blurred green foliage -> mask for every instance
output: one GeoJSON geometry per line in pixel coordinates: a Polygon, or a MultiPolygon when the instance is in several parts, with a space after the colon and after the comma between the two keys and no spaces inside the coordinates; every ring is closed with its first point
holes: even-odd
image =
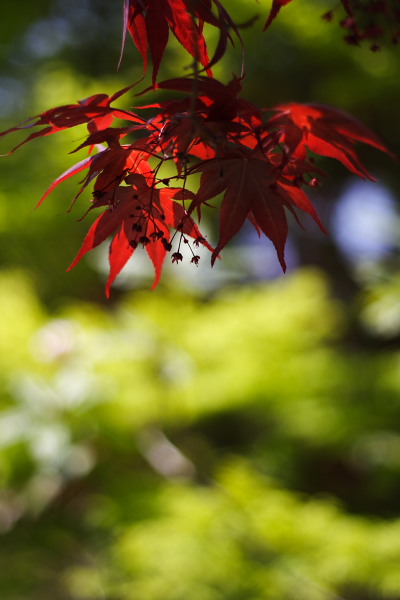
{"type": "MultiPolygon", "coordinates": [[[[397,246],[386,261],[355,266],[345,262],[331,238],[321,239],[312,228],[292,239],[297,247],[299,269],[273,282],[243,286],[251,278],[247,253],[263,261],[260,248],[229,248],[212,272],[205,257],[198,268],[170,267],[156,292],[142,291],[151,279],[140,253],[113,291],[111,302],[105,303],[103,288],[107,249],[94,253],[65,275],[89,225],[84,197],[67,213],[78,186],[66,181],[38,211],[33,209],[51,181],[85,154],[67,156],[81,141],[82,129],[35,141],[1,162],[0,229],[0,598],[6,600],[294,600],[400,600],[400,284],[397,246]]],[[[266,35],[261,32],[266,3],[226,0],[226,7],[242,22],[262,12],[253,28],[241,30],[247,49],[244,96],[265,107],[292,100],[330,103],[358,115],[399,154],[398,49],[389,47],[376,54],[343,45],[341,28],[318,19],[332,5],[322,0],[294,2],[285,7],[266,35]]],[[[119,2],[80,0],[27,2],[2,6],[0,101],[1,130],[48,108],[102,92],[110,93],[141,77],[140,62],[129,40],[120,73],[114,73],[119,54],[121,21],[119,2]]],[[[330,162],[331,185],[325,184],[316,202],[328,227],[330,212],[343,184],[343,170],[330,162]]],[[[389,159],[367,149],[362,159],[398,195],[398,174],[389,159]]],[[[162,77],[177,76],[188,63],[173,41],[163,64],[162,77]]],[[[238,47],[214,71],[225,82],[241,68],[238,47]]],[[[24,138],[17,135],[1,144],[4,153],[24,138]]]]}
{"type": "Polygon", "coordinates": [[[318,598],[399,598],[400,525],[397,500],[400,493],[400,352],[389,349],[381,354],[347,351],[342,345],[345,322],[345,307],[329,298],[327,283],[317,271],[305,271],[270,284],[229,289],[207,302],[185,290],[128,294],[112,313],[89,303],[69,303],[55,314],[48,314],[24,273],[3,273],[0,284],[1,395],[0,430],[0,528],[2,532],[0,589],[7,600],[31,598],[181,600],[189,597],[201,600],[318,598]]]}

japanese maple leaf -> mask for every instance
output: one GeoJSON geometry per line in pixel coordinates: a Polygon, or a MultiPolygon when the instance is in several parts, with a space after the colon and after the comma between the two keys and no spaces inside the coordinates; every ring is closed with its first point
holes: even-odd
{"type": "Polygon", "coordinates": [[[307,149],[317,154],[334,158],[340,161],[350,171],[363,178],[375,179],[361,163],[355,151],[355,142],[362,142],[394,156],[378,137],[367,127],[351,116],[344,112],[325,105],[315,104],[299,104],[293,103],[276,107],[277,114],[268,121],[265,127],[269,130],[278,126],[287,154],[304,157],[307,149]]]}
{"type": "MultiPolygon", "coordinates": [[[[262,125],[262,111],[255,105],[241,98],[239,94],[242,88],[242,78],[235,77],[227,84],[222,83],[214,78],[200,77],[194,78],[189,77],[172,79],[159,83],[157,87],[190,94],[185,103],[187,117],[193,119],[194,126],[200,131],[199,137],[212,148],[225,147],[225,142],[234,140],[240,143],[240,138],[248,133],[253,132],[262,125]],[[197,96],[192,115],[192,97],[195,89],[197,96]]],[[[169,105],[167,104],[162,111],[168,113],[169,105]]],[[[174,119],[173,115],[169,115],[172,121],[174,119]]]]}
{"type": "Polygon", "coordinates": [[[89,157],[79,162],[68,169],[53,181],[38,203],[37,207],[41,205],[44,201],[57,186],[67,179],[84,170],[90,169],[83,181],[80,189],[73,201],[72,205],[91,181],[96,180],[94,187],[94,195],[98,198],[104,196],[106,192],[114,189],[133,171],[148,177],[153,178],[153,172],[148,162],[147,162],[145,153],[130,146],[123,146],[117,145],[114,147],[106,148],[95,155],[89,157]]]}
{"type": "Polygon", "coordinates": [[[145,177],[135,172],[128,181],[134,181],[134,185],[120,187],[102,197],[100,201],[94,203],[93,208],[109,203],[109,207],[94,222],[85,238],[81,248],[68,270],[72,269],[85,254],[113,235],[109,252],[110,272],[106,287],[106,294],[108,298],[111,286],[117,276],[134,253],[137,247],[142,243],[155,268],[155,277],[153,288],[157,286],[161,276],[163,264],[167,254],[171,249],[171,240],[170,227],[176,230],[181,237],[189,236],[212,251],[213,249],[206,241],[191,217],[177,199],[181,200],[192,198],[193,194],[180,188],[162,188],[150,187],[145,177]]]}
{"type": "Polygon", "coordinates": [[[183,0],[125,0],[124,13],[124,30],[129,32],[142,57],[145,71],[148,63],[148,49],[151,53],[153,64],[153,83],[155,82],[163,54],[167,44],[170,30],[186,50],[206,68],[210,62],[207,51],[206,41],[199,26],[194,19],[194,13],[190,11],[183,0]]]}
{"type": "Polygon", "coordinates": [[[210,121],[228,121],[238,117],[242,120],[254,126],[261,126],[262,118],[262,111],[253,104],[241,98],[239,94],[242,88],[242,78],[234,77],[228,84],[224,84],[216,79],[200,76],[196,78],[191,77],[175,78],[161,82],[156,85],[157,88],[165,89],[183,92],[193,95],[194,91],[197,97],[207,108],[205,111],[205,117],[210,121]]]}
{"type": "Polygon", "coordinates": [[[324,229],[311,203],[301,188],[292,181],[282,176],[280,171],[260,150],[243,149],[230,150],[222,157],[206,161],[195,167],[192,172],[202,172],[199,190],[191,207],[191,211],[224,191],[224,195],[220,211],[220,234],[218,243],[212,255],[212,264],[222,249],[241,228],[247,218],[273,242],[282,268],[286,270],[284,251],[288,230],[285,207],[291,211],[298,208],[310,214],[323,230],[324,229]]]}
{"type": "Polygon", "coordinates": [[[264,31],[269,27],[280,11],[281,8],[293,0],[273,0],[271,10],[266,23],[264,27],[264,31]]]}
{"type": "MultiPolygon", "coordinates": [[[[344,9],[347,16],[343,19],[339,19],[339,24],[347,32],[343,39],[350,45],[357,45],[366,40],[370,40],[372,43],[369,49],[376,52],[380,50],[380,42],[385,40],[389,41],[393,44],[398,44],[400,39],[400,32],[399,28],[400,20],[399,6],[397,1],[385,0],[363,0],[363,2],[356,2],[353,0],[341,0],[341,4],[344,9]]],[[[339,5],[335,5],[332,9],[327,11],[322,17],[326,22],[332,22],[334,18],[334,11],[336,11],[339,5]]]]}
{"type": "Polygon", "coordinates": [[[143,123],[143,119],[131,112],[112,107],[111,103],[132,88],[132,84],[112,95],[111,97],[106,94],[96,94],[75,104],[59,106],[41,113],[14,127],[0,133],[0,138],[10,133],[21,130],[43,125],[44,127],[28,136],[25,140],[13,148],[9,153],[10,154],[18,148],[33,139],[53,134],[68,128],[87,123],[90,133],[109,127],[114,118],[122,118],[126,120],[143,123]]]}
{"type": "MultiPolygon", "coordinates": [[[[185,171],[191,155],[203,160],[213,158],[217,154],[223,153],[229,144],[242,144],[253,147],[257,146],[256,130],[262,126],[262,110],[238,96],[241,89],[241,79],[235,77],[226,85],[213,78],[199,76],[195,77],[174,78],[155,85],[156,87],[188,94],[181,100],[172,100],[153,105],[142,106],[136,108],[161,108],[159,114],[150,121],[155,131],[151,134],[154,141],[153,147],[165,157],[174,157],[179,176],[185,171]]],[[[143,93],[153,88],[148,88],[143,93]]]]}
{"type": "Polygon", "coordinates": [[[201,64],[209,76],[212,76],[211,68],[225,53],[228,39],[232,40],[229,30],[233,30],[243,46],[238,29],[219,0],[125,0],[124,7],[124,30],[121,57],[123,53],[127,31],[129,32],[142,57],[144,65],[144,72],[147,68],[149,50],[152,58],[153,66],[152,80],[154,85],[168,40],[170,30],[190,55],[201,64]],[[209,58],[206,41],[203,34],[203,26],[205,22],[219,29],[220,35],[219,40],[212,59],[209,58]],[[217,14],[212,11],[212,6],[216,6],[217,14]]]}

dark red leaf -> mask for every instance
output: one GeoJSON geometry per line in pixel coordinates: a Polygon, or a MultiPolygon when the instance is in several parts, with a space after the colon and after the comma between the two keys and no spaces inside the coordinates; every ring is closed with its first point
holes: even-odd
{"type": "Polygon", "coordinates": [[[118,92],[110,97],[105,94],[98,94],[78,102],[78,104],[65,105],[53,108],[33,117],[18,125],[5,131],[0,133],[0,138],[13,132],[30,128],[45,125],[42,129],[31,134],[27,138],[12,149],[9,153],[10,154],[18,148],[33,139],[53,134],[65,129],[87,123],[91,132],[107,127],[110,123],[110,118],[121,118],[143,124],[143,120],[133,113],[112,107],[110,105],[112,101],[128,91],[134,86],[131,85],[118,92]]]}
{"type": "Polygon", "coordinates": [[[264,27],[264,31],[269,27],[280,11],[281,8],[291,2],[291,0],[273,0],[271,10],[266,23],[264,27]]]}
{"type": "Polygon", "coordinates": [[[206,201],[212,199],[224,191],[224,196],[220,211],[220,237],[212,256],[212,264],[223,248],[242,227],[246,219],[250,220],[259,232],[259,229],[274,243],[281,266],[285,270],[284,248],[288,232],[285,207],[292,211],[298,208],[310,214],[321,228],[325,231],[311,203],[301,188],[282,176],[281,170],[274,165],[263,152],[241,149],[227,152],[225,156],[204,162],[192,171],[202,173],[200,187],[191,208],[193,210],[206,201]]]}

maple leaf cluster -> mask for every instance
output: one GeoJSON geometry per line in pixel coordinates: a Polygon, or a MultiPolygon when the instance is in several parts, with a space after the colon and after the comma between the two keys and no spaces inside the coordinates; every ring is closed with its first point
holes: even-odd
{"type": "MultiPolygon", "coordinates": [[[[398,44],[400,39],[400,3],[396,0],[365,0],[361,1],[347,0],[340,0],[345,13],[345,17],[339,21],[340,26],[345,30],[346,34],[343,39],[350,45],[358,45],[364,41],[369,41],[371,50],[375,52],[380,50],[380,42],[388,39],[393,44],[398,44]]],[[[334,9],[323,14],[323,19],[330,22],[334,19],[334,9]]]]}
{"type": "MultiPolygon", "coordinates": [[[[9,152],[38,137],[47,136],[75,126],[87,125],[88,137],[75,151],[88,148],[88,156],[67,170],[50,185],[38,205],[61,183],[73,175],[85,173],[75,201],[89,185],[93,186],[88,213],[98,208],[102,211],[92,224],[79,252],[69,268],[73,268],[86,253],[111,237],[109,252],[110,272],[106,286],[107,297],[114,280],[139,247],[144,248],[153,264],[155,272],[154,287],[158,284],[166,257],[177,263],[183,259],[182,244],[190,249],[192,263],[197,265],[200,259],[197,247],[202,246],[210,251],[212,265],[223,249],[248,219],[259,234],[263,233],[273,242],[282,268],[286,270],[284,250],[288,232],[287,214],[309,213],[321,229],[325,230],[305,190],[319,185],[322,171],[315,166],[313,155],[327,156],[337,160],[359,177],[374,179],[356,155],[355,144],[361,142],[386,152],[387,148],[375,134],[355,119],[337,109],[315,104],[287,104],[265,111],[240,97],[243,75],[223,84],[212,76],[212,65],[222,57],[233,33],[241,42],[239,31],[219,0],[124,0],[124,39],[128,31],[142,56],[145,71],[150,53],[153,65],[152,84],[145,92],[160,89],[178,93],[177,98],[124,110],[113,105],[117,100],[132,89],[133,84],[111,95],[98,94],[76,103],[50,109],[0,134],[35,128],[34,132],[9,152]],[[157,82],[157,75],[170,31],[193,58],[193,75],[157,82]],[[211,205],[219,208],[219,237],[215,248],[208,243],[198,226],[203,207],[211,205]],[[203,32],[205,22],[219,30],[219,42],[211,60],[203,32]],[[144,118],[140,115],[143,109],[152,110],[152,116],[144,118]],[[193,180],[199,181],[196,193],[193,180]]],[[[270,25],[279,8],[291,0],[275,0],[266,27],[270,25]]]]}
{"type": "MultiPolygon", "coordinates": [[[[329,10],[322,15],[322,19],[329,23],[334,21],[336,12],[340,6],[344,11],[345,17],[339,20],[339,24],[346,32],[344,39],[348,44],[358,46],[361,42],[369,41],[371,50],[375,52],[381,50],[378,42],[390,40],[392,44],[398,44],[400,39],[400,0],[341,0],[333,9],[329,10]]],[[[283,6],[289,4],[293,0],[273,0],[271,10],[264,29],[268,28],[277,16],[283,6]]]]}

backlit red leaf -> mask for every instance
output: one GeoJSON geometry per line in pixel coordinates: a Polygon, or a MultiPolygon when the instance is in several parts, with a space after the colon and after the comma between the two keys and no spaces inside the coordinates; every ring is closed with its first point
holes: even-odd
{"type": "Polygon", "coordinates": [[[232,40],[230,32],[234,32],[242,44],[238,29],[219,0],[125,0],[124,9],[124,29],[121,56],[123,52],[126,38],[126,32],[129,32],[142,57],[145,71],[146,71],[149,51],[152,57],[153,65],[152,81],[154,85],[167,42],[170,30],[185,50],[206,70],[208,76],[212,76],[211,67],[222,57],[225,52],[228,40],[232,40]],[[205,22],[219,29],[219,40],[213,56],[210,60],[205,38],[203,34],[203,26],[205,22]],[[216,14],[212,9],[214,5],[216,14]]]}
{"type": "Polygon", "coordinates": [[[28,142],[36,138],[53,134],[68,128],[74,127],[83,124],[88,124],[89,130],[92,132],[109,126],[113,118],[122,118],[126,120],[143,123],[143,119],[131,112],[112,107],[110,103],[132,88],[132,84],[110,97],[105,94],[98,94],[80,101],[76,104],[65,105],[53,108],[33,117],[18,125],[5,131],[0,133],[0,138],[13,132],[32,128],[38,126],[45,126],[41,129],[33,133],[11,150],[9,154],[13,153],[16,149],[28,142]]]}
{"type": "Polygon", "coordinates": [[[86,253],[98,246],[110,236],[114,236],[111,242],[109,252],[110,273],[106,286],[106,294],[109,295],[111,286],[117,276],[139,245],[143,245],[154,266],[155,276],[153,287],[157,285],[160,279],[165,258],[170,248],[170,229],[174,230],[180,238],[188,236],[213,251],[212,246],[205,241],[199,229],[183,206],[178,200],[193,199],[193,194],[180,188],[157,188],[148,186],[145,175],[133,174],[128,180],[129,186],[120,186],[112,192],[107,192],[101,200],[94,204],[94,208],[108,203],[108,208],[98,217],[89,230],[76,257],[68,269],[72,269],[86,253]]]}
{"type": "Polygon", "coordinates": [[[387,147],[371,130],[354,118],[340,110],[317,104],[297,104],[293,103],[276,107],[277,114],[270,119],[267,124],[268,128],[279,127],[281,133],[281,137],[289,155],[305,157],[305,148],[317,154],[331,157],[340,161],[348,169],[362,178],[375,179],[360,161],[355,150],[355,142],[361,142],[367,144],[387,153],[391,154],[387,147]]]}

